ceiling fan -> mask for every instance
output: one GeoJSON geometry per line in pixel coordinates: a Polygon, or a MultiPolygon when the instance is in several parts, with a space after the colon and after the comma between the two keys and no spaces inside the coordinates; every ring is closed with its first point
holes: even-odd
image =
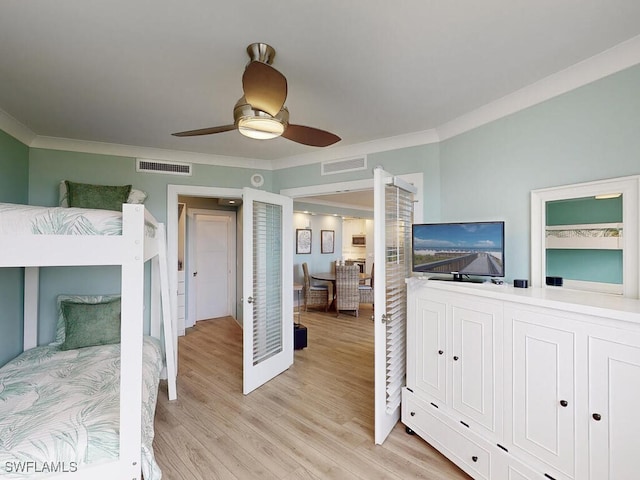
{"type": "Polygon", "coordinates": [[[287,95],[287,82],[285,77],[271,65],[275,56],[275,50],[269,45],[262,43],[253,43],[246,48],[251,61],[246,66],[242,79],[244,95],[236,103],[234,107],[234,120],[233,124],[174,133],[172,135],[180,137],[186,137],[212,134],[235,130],[248,137],[258,139],[270,139],[280,136],[301,144],[312,146],[323,147],[331,145],[341,140],[338,136],[326,131],[306,126],[289,124],[289,111],[284,105],[287,95]]]}

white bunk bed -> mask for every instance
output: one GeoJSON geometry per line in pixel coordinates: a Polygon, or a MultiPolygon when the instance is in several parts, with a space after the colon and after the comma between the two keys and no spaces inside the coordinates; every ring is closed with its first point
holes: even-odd
{"type": "MultiPolygon", "coordinates": [[[[49,234],[45,231],[38,232],[33,223],[15,233],[9,233],[4,227],[9,223],[0,217],[0,267],[25,267],[24,332],[24,350],[32,349],[38,345],[38,304],[39,266],[80,266],[121,265],[121,319],[120,344],[116,346],[121,366],[119,382],[119,434],[118,457],[110,460],[77,465],[75,470],[45,475],[46,479],[125,479],[140,480],[143,457],[141,450],[142,441],[143,351],[149,349],[149,343],[161,344],[143,339],[144,299],[144,263],[151,260],[151,336],[159,340],[164,337],[165,372],[170,400],[176,399],[176,355],[168,292],[168,272],[166,258],[166,240],[164,225],[159,223],[139,204],[124,204],[121,212],[110,212],[121,216],[121,229],[109,220],[110,227],[101,232],[87,228],[81,217],[91,210],[53,207],[48,212],[64,211],[66,216],[77,214],[80,220],[79,227],[63,228],[56,234],[49,234]]],[[[0,214],[10,212],[9,204],[0,204],[0,214]]],[[[67,462],[67,469],[71,458],[50,458],[52,462],[67,462]]],[[[45,207],[14,205],[18,209],[32,210],[45,207]]],[[[26,212],[18,212],[16,218],[23,219],[27,218],[26,212]]],[[[155,480],[159,474],[153,473],[152,477],[144,480],[155,480]]],[[[0,465],[0,476],[7,475],[1,468],[7,465],[0,465]]],[[[3,404],[0,400],[0,418],[3,404]]]]}

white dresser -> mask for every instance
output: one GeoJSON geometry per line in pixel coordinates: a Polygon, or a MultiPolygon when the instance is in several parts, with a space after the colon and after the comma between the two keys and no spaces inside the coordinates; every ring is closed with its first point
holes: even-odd
{"type": "Polygon", "coordinates": [[[544,480],[637,480],[640,475],[640,301],[621,297],[566,290],[561,287],[518,289],[506,286],[435,281],[413,278],[408,280],[407,385],[403,391],[402,422],[453,461],[475,479],[544,480]]]}

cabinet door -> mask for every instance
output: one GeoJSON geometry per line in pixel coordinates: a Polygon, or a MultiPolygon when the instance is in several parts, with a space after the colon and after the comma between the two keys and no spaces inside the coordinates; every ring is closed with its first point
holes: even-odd
{"type": "Polygon", "coordinates": [[[618,342],[590,337],[589,342],[589,383],[590,427],[589,431],[590,449],[590,480],[634,480],[640,477],[640,451],[637,438],[640,431],[640,409],[638,405],[640,398],[640,347],[629,345],[624,337],[618,342]]]}
{"type": "MultiPolygon", "coordinates": [[[[534,322],[547,320],[552,321],[554,317],[543,314],[516,310],[509,313],[512,321],[512,377],[513,387],[512,424],[513,444],[570,477],[574,477],[575,438],[574,427],[575,420],[574,347],[574,333],[534,322]]],[[[557,324],[561,324],[561,319],[555,319],[557,324]]]]}
{"type": "Polygon", "coordinates": [[[453,377],[452,382],[452,408],[476,424],[485,428],[487,432],[499,441],[502,433],[502,388],[502,304],[497,303],[455,300],[451,306],[451,313],[453,333],[453,350],[448,357],[452,364],[453,377]],[[497,395],[496,388],[501,388],[497,395]]]}
{"type": "Polygon", "coordinates": [[[428,395],[434,399],[440,400],[443,405],[446,401],[446,362],[445,358],[446,348],[446,304],[424,298],[418,297],[415,304],[416,308],[415,316],[412,317],[409,335],[409,342],[407,356],[409,360],[408,371],[409,377],[413,379],[413,388],[428,395]]]}

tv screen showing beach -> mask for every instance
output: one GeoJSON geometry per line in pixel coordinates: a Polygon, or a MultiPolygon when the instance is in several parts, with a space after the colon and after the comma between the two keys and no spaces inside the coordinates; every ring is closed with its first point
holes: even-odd
{"type": "Polygon", "coordinates": [[[466,223],[413,224],[413,271],[429,273],[458,273],[464,275],[495,276],[504,276],[504,222],[474,222],[466,223]]]}

